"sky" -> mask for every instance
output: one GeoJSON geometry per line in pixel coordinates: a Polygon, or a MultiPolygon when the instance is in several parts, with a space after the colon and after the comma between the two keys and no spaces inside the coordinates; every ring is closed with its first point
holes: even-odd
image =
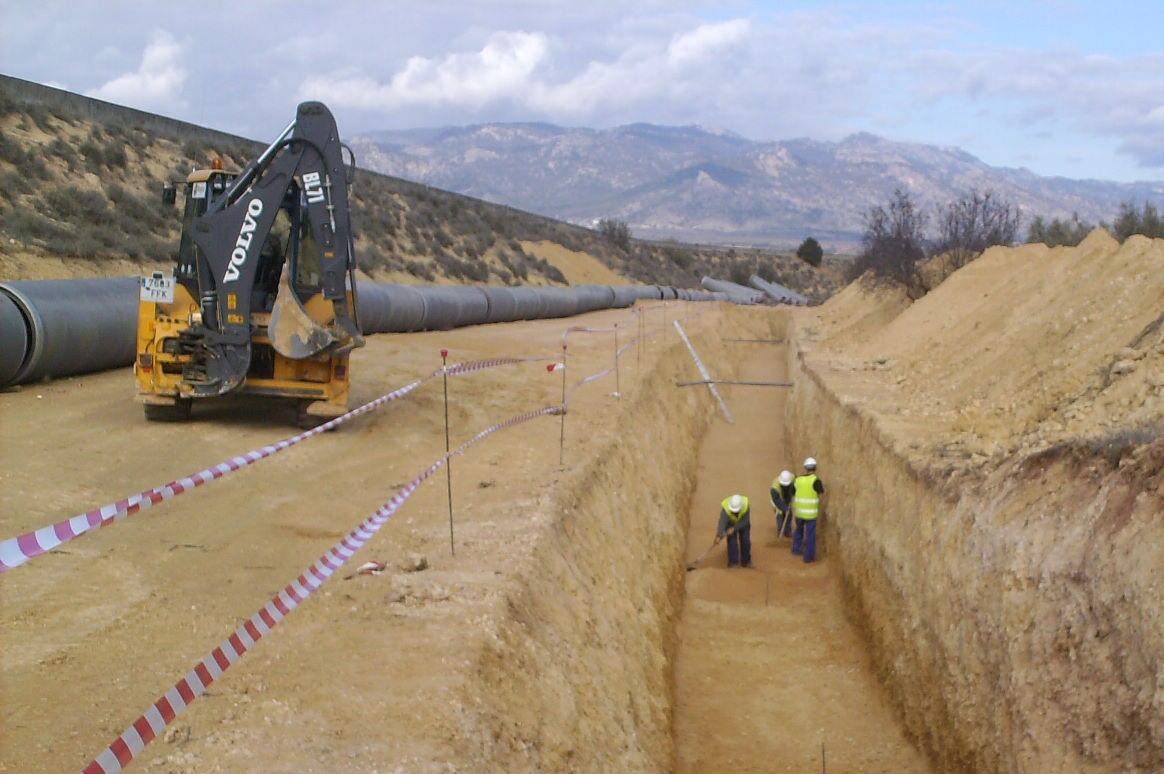
{"type": "Polygon", "coordinates": [[[523,120],[596,128],[639,122],[724,129],[758,141],[804,137],[831,142],[861,130],[896,140],[959,147],[994,166],[1024,167],[1042,175],[1126,181],[1164,181],[1164,7],[1162,0],[1087,2],[1072,0],[921,2],[736,2],[576,0],[428,0],[299,2],[266,0],[184,2],[0,0],[0,72],[260,140],[271,139],[293,118],[297,102],[317,98],[331,107],[343,136],[379,130],[523,120]]]}

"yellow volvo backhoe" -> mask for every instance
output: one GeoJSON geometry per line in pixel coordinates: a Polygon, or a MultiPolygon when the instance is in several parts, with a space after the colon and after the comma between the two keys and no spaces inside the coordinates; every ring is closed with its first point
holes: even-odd
{"type": "MultiPolygon", "coordinates": [[[[141,282],[135,371],[137,395],[149,420],[176,421],[188,418],[194,401],[230,394],[257,394],[295,401],[301,426],[309,426],[347,411],[350,350],[364,344],[358,321],[353,241],[348,194],[352,170],[345,165],[334,119],[323,103],[304,102],[280,137],[240,173],[225,172],[217,161],[211,169],[192,171],[184,183],[185,202],[180,245],[171,277],[158,271],[141,282]]],[[[167,183],[162,200],[176,203],[177,187],[167,183]]]]}

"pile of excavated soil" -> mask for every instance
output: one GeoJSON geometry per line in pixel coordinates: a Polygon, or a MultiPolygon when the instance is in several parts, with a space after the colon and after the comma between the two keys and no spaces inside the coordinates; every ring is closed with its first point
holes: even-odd
{"type": "Polygon", "coordinates": [[[951,276],[942,286],[879,326],[894,305],[885,301],[886,290],[867,294],[855,286],[822,309],[817,350],[835,355],[828,367],[852,372],[871,409],[886,418],[886,425],[908,427],[922,457],[937,454],[956,459],[992,457],[996,463],[1012,455],[1042,451],[1057,444],[1082,439],[1102,445],[1106,439],[1123,433],[1152,432],[1164,426],[1164,241],[1133,237],[1120,246],[1105,232],[1097,229],[1079,247],[1050,249],[1040,244],[1011,249],[995,248],[951,276]],[[852,316],[875,323],[854,336],[852,316]],[[860,313],[851,299],[863,296],[868,300],[860,313]]]}
{"type": "MultiPolygon", "coordinates": [[[[645,313],[655,339],[621,358],[619,400],[613,375],[576,392],[565,427],[565,466],[558,465],[560,423],[549,417],[494,435],[454,461],[452,470],[457,552],[451,556],[444,476],[429,480],[356,558],[387,562],[385,574],[331,580],[225,675],[140,756],[143,770],[266,771],[411,770],[660,770],[672,762],[670,667],[683,572],[686,506],[696,465],[697,441],[716,406],[704,392],[672,386],[697,374],[685,350],[658,310],[645,313]]],[[[444,451],[443,408],[439,381],[333,432],[87,536],[3,576],[0,636],[4,768],[14,771],[79,769],[255,610],[444,451]]],[[[121,370],[34,385],[0,396],[0,535],[11,536],[162,483],[294,433],[292,412],[256,400],[200,404],[190,425],[147,424],[132,397],[132,375],[121,370]]],[[[439,367],[441,346],[456,360],[545,353],[558,358],[563,327],[628,322],[628,310],[609,310],[576,318],[468,328],[449,332],[373,336],[353,357],[353,404],[364,402],[439,367]]],[[[560,376],[537,363],[449,380],[453,445],[494,422],[559,400],[560,376]]],[[[678,303],[667,308],[668,322],[680,314],[713,371],[730,376],[735,366],[717,344],[720,336],[768,337],[779,311],[678,303]]],[[[571,382],[610,365],[611,336],[571,335],[567,374],[571,382]]]]}
{"type": "Polygon", "coordinates": [[[1121,244],[1097,231],[1076,248],[994,248],[896,315],[901,299],[854,285],[818,311],[800,314],[791,362],[794,388],[788,413],[798,453],[820,457],[833,484],[825,527],[842,554],[845,588],[872,641],[874,657],[911,731],[946,768],[1032,771],[1161,770],[1164,759],[1164,479],[1164,241],[1133,237],[1121,244]]]}

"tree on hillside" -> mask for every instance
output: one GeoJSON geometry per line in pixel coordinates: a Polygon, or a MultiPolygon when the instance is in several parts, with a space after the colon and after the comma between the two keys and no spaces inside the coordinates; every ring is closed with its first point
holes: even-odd
{"type": "Polygon", "coordinates": [[[628,226],[624,221],[613,219],[601,219],[598,224],[598,231],[607,239],[612,243],[623,250],[630,249],[631,232],[628,226]]]}
{"type": "Polygon", "coordinates": [[[1073,213],[1070,220],[1062,220],[1055,218],[1048,223],[1041,216],[1037,216],[1033,219],[1028,228],[1027,243],[1043,243],[1050,247],[1065,246],[1076,246],[1096,227],[1092,224],[1086,223],[1080,219],[1078,213],[1073,213]]]}
{"type": "Polygon", "coordinates": [[[1137,210],[1134,202],[1123,202],[1120,206],[1120,211],[1113,225],[1114,236],[1122,242],[1132,235],[1138,234],[1153,238],[1164,238],[1164,222],[1155,206],[1149,202],[1144,203],[1142,212],[1137,210]]]}
{"type": "Polygon", "coordinates": [[[926,257],[924,246],[925,215],[906,192],[897,188],[887,206],[876,205],[866,213],[861,252],[849,269],[849,279],[856,279],[871,270],[874,278],[903,284],[912,290],[920,290],[916,265],[926,257]]]}
{"type": "Polygon", "coordinates": [[[1011,246],[1017,238],[1020,215],[1019,209],[1001,198],[992,191],[980,192],[972,190],[938,211],[938,240],[933,252],[949,254],[953,268],[960,268],[975,258],[988,248],[997,245],[1011,246]]]}
{"type": "Polygon", "coordinates": [[[817,240],[810,236],[805,239],[798,248],[796,253],[799,258],[812,266],[817,267],[821,265],[823,257],[823,249],[817,240]]]}

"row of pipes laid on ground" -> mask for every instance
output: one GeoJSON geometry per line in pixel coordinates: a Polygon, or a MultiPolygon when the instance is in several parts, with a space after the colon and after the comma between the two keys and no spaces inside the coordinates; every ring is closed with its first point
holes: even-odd
{"type": "MultiPolygon", "coordinates": [[[[0,388],[51,378],[129,366],[135,358],[139,278],[127,278],[0,282],[0,388]]],[[[742,304],[762,303],[763,297],[753,289],[704,277],[705,292],[659,285],[584,285],[567,287],[423,286],[361,282],[358,291],[360,325],[364,334],[448,329],[479,324],[567,317],[601,309],[630,307],[638,299],[706,301],[725,300],[742,304]],[[730,286],[721,289],[708,283],[730,286]]],[[[803,297],[779,286],[766,297],[780,303],[803,303],[803,297]]]]}

